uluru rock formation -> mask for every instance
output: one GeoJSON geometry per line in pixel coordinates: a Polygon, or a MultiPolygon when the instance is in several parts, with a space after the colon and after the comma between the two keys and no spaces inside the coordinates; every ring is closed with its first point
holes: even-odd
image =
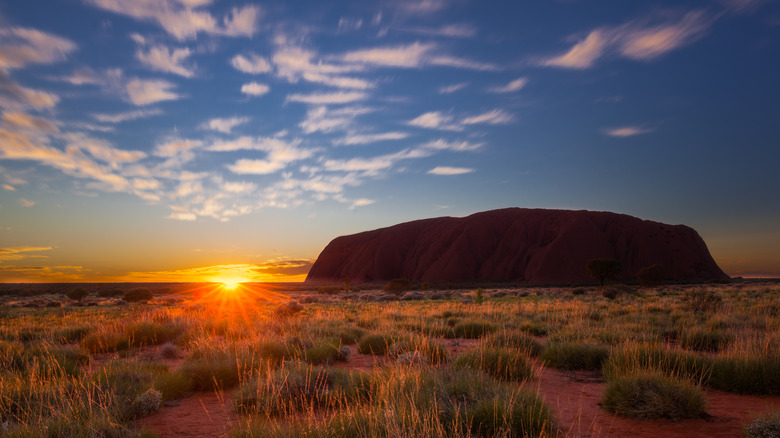
{"type": "Polygon", "coordinates": [[[337,281],[348,279],[358,282],[383,281],[396,278],[432,282],[463,281],[517,281],[533,283],[565,283],[591,281],[586,268],[587,261],[596,258],[614,258],[622,264],[621,278],[635,278],[639,269],[655,264],[663,266],[667,278],[679,280],[700,280],[729,278],[716,264],[702,239],[694,229],[683,225],[670,225],[609,212],[508,208],[477,213],[463,218],[445,217],[413,221],[384,228],[336,238],[327,245],[311,268],[306,281],[337,281]]]}

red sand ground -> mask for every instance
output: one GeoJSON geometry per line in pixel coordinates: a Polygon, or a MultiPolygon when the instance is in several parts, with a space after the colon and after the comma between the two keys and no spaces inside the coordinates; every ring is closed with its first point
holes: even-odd
{"type": "MultiPolygon", "coordinates": [[[[536,379],[527,383],[537,389],[552,410],[562,436],[590,438],[603,437],[632,437],[643,438],[667,437],[671,438],[710,437],[717,438],[740,437],[742,425],[756,416],[780,408],[780,396],[744,396],[716,391],[707,391],[707,413],[711,417],[674,422],[667,420],[633,420],[615,416],[601,409],[598,404],[607,385],[597,374],[561,371],[551,368],[542,368],[536,379]]],[[[162,438],[196,437],[201,438],[222,437],[238,420],[231,406],[232,391],[215,393],[200,393],[181,401],[175,406],[163,406],[159,412],[140,421],[140,425],[154,431],[162,438]]],[[[353,344],[348,362],[337,365],[345,368],[367,370],[390,361],[385,357],[360,354],[353,344]]],[[[479,340],[458,340],[446,340],[447,348],[453,356],[461,352],[479,346],[479,340]]]]}

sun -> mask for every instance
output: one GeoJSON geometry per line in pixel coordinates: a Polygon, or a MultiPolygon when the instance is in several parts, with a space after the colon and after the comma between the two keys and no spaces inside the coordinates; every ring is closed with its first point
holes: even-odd
{"type": "Polygon", "coordinates": [[[240,286],[243,281],[239,280],[222,280],[221,283],[223,288],[229,291],[234,291],[240,286]]]}

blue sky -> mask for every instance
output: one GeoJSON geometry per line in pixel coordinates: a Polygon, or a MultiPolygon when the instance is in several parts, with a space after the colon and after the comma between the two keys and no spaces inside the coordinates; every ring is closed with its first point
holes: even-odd
{"type": "Polygon", "coordinates": [[[705,239],[715,259],[731,275],[780,275],[780,180],[776,177],[780,153],[780,8],[776,2],[754,0],[477,2],[461,0],[319,2],[261,2],[214,0],[44,0],[2,3],[0,12],[0,281],[65,281],[182,280],[232,277],[263,280],[300,279],[321,249],[334,237],[424,217],[455,216],[509,206],[607,210],[696,228],[705,239]]]}

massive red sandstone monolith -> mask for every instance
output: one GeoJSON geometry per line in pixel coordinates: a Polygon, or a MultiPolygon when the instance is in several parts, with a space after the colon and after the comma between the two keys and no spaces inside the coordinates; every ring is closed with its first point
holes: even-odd
{"type": "Polygon", "coordinates": [[[442,282],[451,281],[521,281],[533,283],[563,283],[591,281],[586,269],[587,261],[596,258],[615,258],[622,264],[621,278],[635,278],[638,269],[655,264],[662,265],[668,279],[687,280],[725,279],[729,277],[715,264],[701,236],[690,227],[642,220],[628,215],[605,212],[509,208],[478,213],[462,218],[444,217],[414,221],[371,231],[336,238],[327,245],[310,270],[306,281],[339,281],[345,279],[360,282],[404,278],[414,281],[442,282]]]}

